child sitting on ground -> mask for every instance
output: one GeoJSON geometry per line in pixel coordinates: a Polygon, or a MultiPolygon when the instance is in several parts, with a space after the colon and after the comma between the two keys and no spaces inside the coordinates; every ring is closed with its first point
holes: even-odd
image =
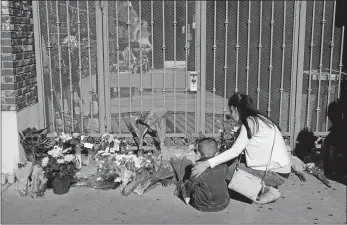
{"type": "MultiPolygon", "coordinates": [[[[191,176],[189,179],[185,180],[184,188],[185,192],[183,197],[190,198],[190,204],[196,209],[200,211],[207,212],[217,212],[223,210],[228,206],[230,199],[226,181],[225,180],[227,173],[227,168],[225,164],[220,165],[213,168],[214,169],[209,168],[197,178],[191,176]]],[[[202,157],[197,161],[205,161],[215,156],[218,150],[217,147],[217,142],[212,138],[204,138],[199,141],[198,146],[198,151],[202,157]]],[[[189,200],[185,202],[188,204],[189,200]]]]}

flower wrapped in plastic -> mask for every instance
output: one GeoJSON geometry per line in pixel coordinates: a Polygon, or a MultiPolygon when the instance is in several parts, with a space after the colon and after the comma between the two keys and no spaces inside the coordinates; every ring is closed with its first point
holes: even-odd
{"type": "Polygon", "coordinates": [[[156,142],[157,148],[161,148],[164,143],[166,131],[166,119],[167,109],[154,109],[146,116],[142,115],[136,116],[130,115],[126,123],[129,129],[134,137],[136,143],[140,151],[141,156],[143,148],[143,143],[145,135],[148,134],[156,138],[156,142]]]}
{"type": "Polygon", "coordinates": [[[170,162],[175,172],[177,181],[176,186],[175,195],[184,198],[182,199],[189,197],[185,195],[186,193],[185,185],[184,181],[185,179],[189,174],[186,172],[191,165],[194,163],[185,156],[183,158],[179,157],[172,157],[170,160],[170,162]]]}
{"type": "Polygon", "coordinates": [[[29,179],[30,175],[31,177],[32,169],[32,162],[28,162],[22,167],[21,167],[15,171],[15,173],[17,180],[17,190],[20,196],[23,197],[27,196],[28,192],[28,188],[30,184],[29,179]]]}
{"type": "Polygon", "coordinates": [[[153,187],[161,181],[170,178],[174,177],[174,173],[171,169],[171,165],[169,163],[165,163],[162,159],[161,162],[158,168],[153,174],[149,173],[145,174],[143,177],[136,182],[133,192],[139,195],[141,195],[150,190],[152,186],[153,187]]]}
{"type": "Polygon", "coordinates": [[[47,178],[46,178],[44,170],[39,165],[35,165],[32,172],[30,189],[29,192],[31,197],[34,198],[40,197],[44,197],[45,190],[47,182],[47,178]]]}
{"type": "Polygon", "coordinates": [[[314,163],[306,163],[304,169],[305,167],[305,171],[314,176],[323,183],[330,188],[332,187],[330,182],[329,181],[325,176],[323,171],[317,167],[314,163]]]}

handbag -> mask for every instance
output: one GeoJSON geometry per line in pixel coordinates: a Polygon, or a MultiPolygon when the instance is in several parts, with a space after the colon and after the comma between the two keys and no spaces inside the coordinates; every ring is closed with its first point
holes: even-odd
{"type": "Polygon", "coordinates": [[[275,130],[274,135],[274,139],[270,156],[263,178],[260,178],[238,167],[241,159],[241,153],[238,158],[235,171],[230,182],[228,186],[228,188],[246,197],[254,202],[255,201],[256,201],[260,193],[262,193],[265,187],[264,179],[267,173],[269,164],[270,164],[272,156],[274,145],[276,133],[276,128],[274,127],[275,130]]]}

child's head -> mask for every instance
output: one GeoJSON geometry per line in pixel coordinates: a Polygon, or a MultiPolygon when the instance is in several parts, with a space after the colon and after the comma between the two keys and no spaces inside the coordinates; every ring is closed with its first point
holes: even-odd
{"type": "Polygon", "coordinates": [[[198,150],[202,157],[211,157],[215,155],[217,153],[218,149],[216,140],[212,138],[202,138],[198,143],[198,150]]]}

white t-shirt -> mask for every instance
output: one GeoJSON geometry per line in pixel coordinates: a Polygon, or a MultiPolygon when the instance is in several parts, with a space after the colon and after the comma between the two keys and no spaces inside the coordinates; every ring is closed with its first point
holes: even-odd
{"type": "Polygon", "coordinates": [[[235,158],[245,149],[245,157],[247,166],[253,169],[265,171],[270,158],[271,150],[273,149],[271,161],[268,167],[268,170],[281,173],[290,173],[291,169],[290,158],[283,138],[281,133],[276,126],[268,125],[258,118],[249,117],[247,121],[252,134],[252,138],[248,140],[246,127],[242,124],[239,136],[232,147],[224,152],[208,160],[211,168],[235,158]],[[258,128],[255,120],[255,118],[258,122],[258,128]]]}

